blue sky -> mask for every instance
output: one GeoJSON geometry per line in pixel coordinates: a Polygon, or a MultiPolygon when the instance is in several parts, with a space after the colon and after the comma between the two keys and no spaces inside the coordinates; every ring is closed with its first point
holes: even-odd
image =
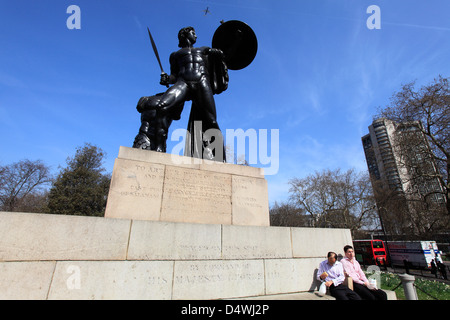
{"type": "MultiPolygon", "coordinates": [[[[287,200],[290,179],[326,169],[346,169],[367,170],[360,138],[366,133],[378,107],[387,105],[392,94],[405,83],[416,80],[418,85],[427,84],[440,74],[450,77],[450,0],[391,0],[387,1],[343,0],[288,1],[284,0],[166,0],[128,1],[74,0],[10,1],[0,0],[0,164],[4,165],[24,159],[41,160],[50,165],[55,174],[77,147],[89,142],[106,150],[105,169],[111,173],[120,146],[131,146],[141,124],[135,106],[140,97],[161,92],[166,88],[159,85],[159,67],[151,49],[146,28],[150,28],[157,44],[164,68],[169,71],[169,54],[178,49],[177,32],[182,27],[193,26],[198,34],[197,46],[210,46],[212,37],[221,20],[241,20],[250,25],[258,37],[258,53],[251,65],[241,71],[230,71],[229,89],[216,97],[218,121],[222,130],[230,129],[279,130],[279,169],[277,174],[267,176],[270,202],[287,200]],[[72,3],[81,8],[81,29],[68,30],[66,22],[70,15],[65,12],[72,3]],[[381,29],[368,30],[366,22],[371,15],[365,12],[370,5],[377,5],[381,11],[381,29]],[[211,14],[203,15],[207,6],[211,14]]],[[[173,123],[170,131],[186,128],[190,107],[188,102],[180,120],[173,123]]],[[[168,143],[170,151],[176,141],[168,143]]]]}

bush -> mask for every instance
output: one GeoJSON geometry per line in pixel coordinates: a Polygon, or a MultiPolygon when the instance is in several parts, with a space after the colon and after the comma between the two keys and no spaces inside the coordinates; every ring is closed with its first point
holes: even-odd
{"type": "Polygon", "coordinates": [[[110,182],[110,175],[102,173],[106,170],[102,166],[104,152],[99,148],[90,144],[86,143],[84,147],[78,147],[75,156],[67,158],[67,167],[62,169],[54,183],[49,193],[48,200],[48,212],[54,214],[100,216],[104,215],[110,182]]]}

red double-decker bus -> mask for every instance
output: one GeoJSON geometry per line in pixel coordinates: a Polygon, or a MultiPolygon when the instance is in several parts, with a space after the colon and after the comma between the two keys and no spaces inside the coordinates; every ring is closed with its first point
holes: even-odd
{"type": "Polygon", "coordinates": [[[385,245],[383,241],[376,239],[371,240],[354,240],[353,243],[356,258],[361,264],[368,265],[376,265],[385,266],[387,262],[387,258],[385,245]]]}

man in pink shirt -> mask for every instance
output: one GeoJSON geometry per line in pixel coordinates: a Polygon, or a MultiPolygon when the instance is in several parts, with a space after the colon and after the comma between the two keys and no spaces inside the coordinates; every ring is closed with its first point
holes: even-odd
{"type": "Polygon", "coordinates": [[[353,290],[364,300],[387,300],[387,294],[380,289],[370,289],[368,280],[361,268],[359,262],[355,258],[355,254],[352,246],[348,245],[344,247],[345,257],[341,260],[344,270],[353,281],[353,290]]]}

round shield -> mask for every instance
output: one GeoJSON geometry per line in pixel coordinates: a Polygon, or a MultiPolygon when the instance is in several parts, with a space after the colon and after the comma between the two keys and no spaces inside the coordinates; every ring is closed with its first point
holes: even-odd
{"type": "Polygon", "coordinates": [[[252,62],[256,55],[258,45],[256,36],[252,29],[245,23],[237,20],[231,20],[221,24],[215,32],[212,41],[212,48],[221,49],[225,56],[225,62],[229,70],[239,70],[245,68],[252,62]]]}

